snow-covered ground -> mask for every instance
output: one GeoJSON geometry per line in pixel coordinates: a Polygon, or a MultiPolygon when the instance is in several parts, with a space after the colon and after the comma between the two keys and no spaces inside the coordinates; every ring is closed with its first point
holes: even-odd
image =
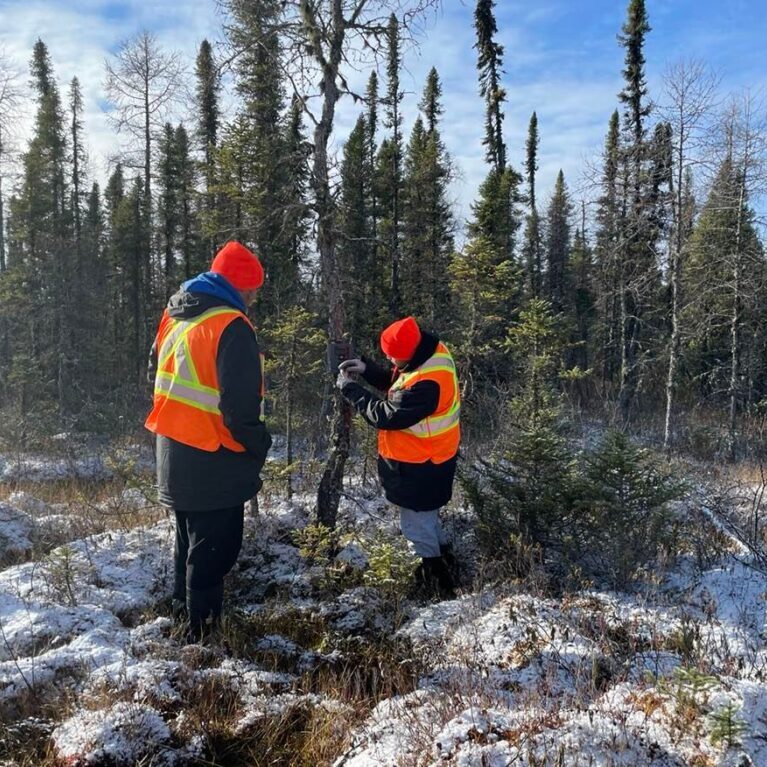
{"type": "MultiPolygon", "coordinates": [[[[76,538],[67,535],[66,511],[48,506],[27,492],[13,494],[0,505],[0,554],[12,547],[16,563],[0,572],[0,762],[3,756],[4,729],[44,727],[60,764],[131,766],[151,757],[152,766],[206,763],[210,733],[192,717],[187,704],[199,690],[211,689],[230,706],[232,734],[246,733],[259,723],[301,708],[323,712],[340,723],[356,721],[348,697],[306,684],[315,669],[342,665],[352,641],[375,645],[384,637],[417,672],[412,684],[390,695],[380,694],[359,725],[343,733],[334,765],[348,767],[407,765],[618,767],[670,766],[767,767],[767,575],[751,567],[745,553],[726,553],[704,570],[685,560],[654,589],[635,595],[586,590],[555,599],[532,591],[522,582],[501,590],[478,585],[456,600],[426,605],[390,601],[353,574],[366,566],[363,540],[377,530],[396,535],[396,521],[372,489],[353,482],[340,510],[341,551],[332,563],[333,583],[328,587],[328,570],[302,557],[290,533],[309,524],[312,496],[262,496],[259,517],[247,519],[245,546],[228,585],[228,599],[243,625],[263,627],[244,652],[230,636],[208,648],[186,644],[168,611],[172,525],[167,517],[149,525],[76,538]],[[56,721],[24,720],[35,697],[64,701],[56,721]],[[33,560],[36,543],[55,529],[61,542],[33,560]]],[[[470,536],[462,513],[453,512],[459,556],[471,556],[470,536]]],[[[115,501],[140,506],[143,500],[130,492],[115,501]]],[[[379,689],[396,689],[383,674],[379,689]]]]}
{"type": "Polygon", "coordinates": [[[100,439],[82,440],[67,434],[62,434],[52,439],[58,446],[59,457],[53,457],[22,452],[14,454],[0,453],[0,482],[46,482],[76,478],[96,480],[110,479],[126,471],[152,471],[154,457],[148,446],[109,444],[100,439]]]}

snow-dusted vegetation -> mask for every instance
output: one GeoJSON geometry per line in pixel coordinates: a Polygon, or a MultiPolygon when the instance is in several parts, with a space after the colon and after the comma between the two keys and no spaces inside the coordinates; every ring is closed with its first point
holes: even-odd
{"type": "MultiPolygon", "coordinates": [[[[476,540],[476,517],[458,498],[446,517],[462,567],[463,594],[456,600],[426,603],[411,598],[395,562],[406,559],[393,517],[374,487],[355,476],[341,505],[337,532],[327,537],[312,525],[313,494],[297,492],[289,502],[274,486],[262,495],[259,512],[247,520],[245,546],[228,584],[229,608],[219,635],[202,644],[189,644],[171,617],[169,599],[172,526],[164,511],[148,509],[138,490],[112,485],[90,500],[88,516],[118,520],[112,529],[84,535],[82,498],[48,503],[46,484],[6,493],[1,506],[4,568],[0,574],[0,763],[7,765],[333,764],[338,765],[626,765],[767,765],[767,648],[764,641],[767,576],[754,553],[733,537],[705,502],[725,481],[708,479],[673,508],[685,536],[672,567],[645,572],[623,593],[586,580],[564,587],[547,577],[542,563],[516,579],[491,576],[476,540]]],[[[730,511],[737,514],[737,498],[729,494],[730,511]]]]}

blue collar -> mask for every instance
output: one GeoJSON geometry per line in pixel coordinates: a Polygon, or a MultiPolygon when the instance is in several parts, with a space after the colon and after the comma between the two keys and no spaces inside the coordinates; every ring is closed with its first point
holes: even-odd
{"type": "Polygon", "coordinates": [[[217,297],[246,314],[247,314],[247,308],[240,294],[231,284],[228,280],[218,273],[210,272],[204,272],[189,280],[185,281],[182,285],[182,289],[191,293],[200,293],[210,295],[217,297]]]}

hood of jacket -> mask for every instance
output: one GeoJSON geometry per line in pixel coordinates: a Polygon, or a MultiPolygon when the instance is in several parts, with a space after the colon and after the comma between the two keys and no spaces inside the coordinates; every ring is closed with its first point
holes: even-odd
{"type": "Polygon", "coordinates": [[[227,305],[239,310],[246,314],[246,307],[238,291],[223,277],[217,273],[206,272],[184,282],[177,293],[170,297],[168,304],[168,313],[171,317],[181,319],[190,319],[215,306],[227,305]]]}

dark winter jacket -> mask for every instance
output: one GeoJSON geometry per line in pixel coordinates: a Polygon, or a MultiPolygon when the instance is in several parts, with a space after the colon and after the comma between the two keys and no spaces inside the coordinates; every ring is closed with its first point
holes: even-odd
{"type": "MultiPolygon", "coordinates": [[[[343,385],[342,393],[367,422],[378,429],[404,429],[412,426],[435,412],[439,404],[440,392],[439,384],[430,380],[418,382],[410,388],[388,391],[400,373],[407,373],[419,367],[435,353],[439,340],[436,336],[423,331],[421,340],[411,360],[400,370],[395,368],[385,369],[364,356],[366,367],[363,379],[372,386],[387,393],[384,397],[378,396],[354,381],[343,385]]],[[[387,498],[391,503],[416,511],[428,511],[442,507],[451,499],[457,456],[438,465],[428,460],[424,463],[411,463],[385,458],[379,455],[378,462],[379,475],[387,498]]]]}
{"type": "MultiPolygon", "coordinates": [[[[237,318],[227,326],[220,339],[217,356],[217,372],[221,394],[219,406],[226,426],[246,451],[239,453],[222,447],[214,452],[206,452],[158,434],[156,439],[158,492],[161,503],[180,511],[208,511],[236,506],[253,497],[261,486],[260,473],[272,440],[260,418],[261,396],[261,367],[259,350],[254,332],[244,319],[237,318]]],[[[191,319],[216,306],[231,306],[244,310],[239,294],[230,297],[218,286],[190,280],[169,300],[168,309],[170,317],[191,319]]],[[[157,350],[153,347],[150,357],[150,376],[156,368],[157,350]]]]}

